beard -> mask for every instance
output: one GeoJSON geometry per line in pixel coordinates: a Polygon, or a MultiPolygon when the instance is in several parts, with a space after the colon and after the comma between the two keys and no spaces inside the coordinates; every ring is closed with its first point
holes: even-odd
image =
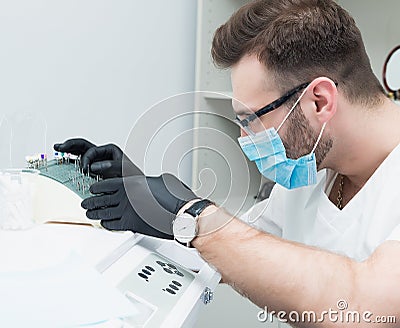
{"type": "MultiPolygon", "coordinates": [[[[319,133],[314,131],[299,105],[297,105],[288,118],[288,124],[285,137],[282,141],[285,147],[287,157],[291,159],[296,159],[305,155],[310,154],[316,143],[319,133]]],[[[322,136],[315,151],[316,163],[318,168],[327,155],[333,144],[333,140],[326,136],[322,136]]]]}

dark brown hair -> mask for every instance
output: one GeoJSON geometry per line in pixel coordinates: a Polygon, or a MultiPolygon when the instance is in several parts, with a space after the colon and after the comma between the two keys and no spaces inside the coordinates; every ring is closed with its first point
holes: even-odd
{"type": "Polygon", "coordinates": [[[332,0],[256,0],[242,7],[223,25],[216,30],[212,46],[212,56],[216,65],[222,68],[228,68],[236,64],[245,55],[256,55],[272,74],[278,88],[283,92],[288,90],[304,82],[310,81],[319,76],[326,76],[338,83],[339,89],[343,91],[347,99],[352,103],[357,102],[367,106],[373,106],[379,102],[383,93],[383,88],[372,71],[369,59],[366,53],[360,32],[349,13],[332,0]]]}

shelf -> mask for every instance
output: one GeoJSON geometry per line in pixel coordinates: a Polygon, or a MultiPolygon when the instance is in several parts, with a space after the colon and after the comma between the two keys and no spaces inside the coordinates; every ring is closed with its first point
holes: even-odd
{"type": "Polygon", "coordinates": [[[209,92],[205,92],[204,98],[207,99],[214,99],[227,100],[231,100],[233,96],[233,92],[231,91],[221,91],[215,92],[207,91],[209,92]]]}

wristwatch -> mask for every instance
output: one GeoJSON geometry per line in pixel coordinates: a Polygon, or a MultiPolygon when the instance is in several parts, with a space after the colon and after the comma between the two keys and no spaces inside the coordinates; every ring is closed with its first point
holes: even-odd
{"type": "Polygon", "coordinates": [[[190,242],[197,236],[198,230],[198,218],[205,208],[211,205],[215,205],[215,203],[207,199],[203,199],[196,202],[187,209],[182,213],[177,215],[173,222],[173,232],[175,240],[183,244],[186,244],[187,247],[190,247],[190,242]]]}

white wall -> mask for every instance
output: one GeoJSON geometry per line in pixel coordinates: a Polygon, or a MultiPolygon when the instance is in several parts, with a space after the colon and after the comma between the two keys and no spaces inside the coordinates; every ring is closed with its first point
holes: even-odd
{"type": "Polygon", "coordinates": [[[384,62],[391,49],[400,44],[400,35],[398,32],[400,29],[400,1],[396,0],[383,0],[379,1],[373,0],[338,0],[339,4],[349,11],[354,18],[362,34],[368,55],[370,56],[371,62],[375,75],[382,81],[382,71],[384,62]]]}
{"type": "Polygon", "coordinates": [[[0,167],[23,165],[24,155],[44,151],[44,128],[47,122],[46,152],[51,153],[52,144],[74,136],[83,136],[98,144],[112,142],[123,146],[133,123],[142,113],[156,102],[172,95],[194,89],[196,19],[196,1],[180,0],[163,1],[113,0],[20,0],[4,1],[0,3],[0,167]],[[10,141],[10,126],[13,126],[13,140],[10,141]],[[5,114],[9,120],[1,123],[5,114]],[[10,143],[12,156],[10,164],[10,143]]]}

